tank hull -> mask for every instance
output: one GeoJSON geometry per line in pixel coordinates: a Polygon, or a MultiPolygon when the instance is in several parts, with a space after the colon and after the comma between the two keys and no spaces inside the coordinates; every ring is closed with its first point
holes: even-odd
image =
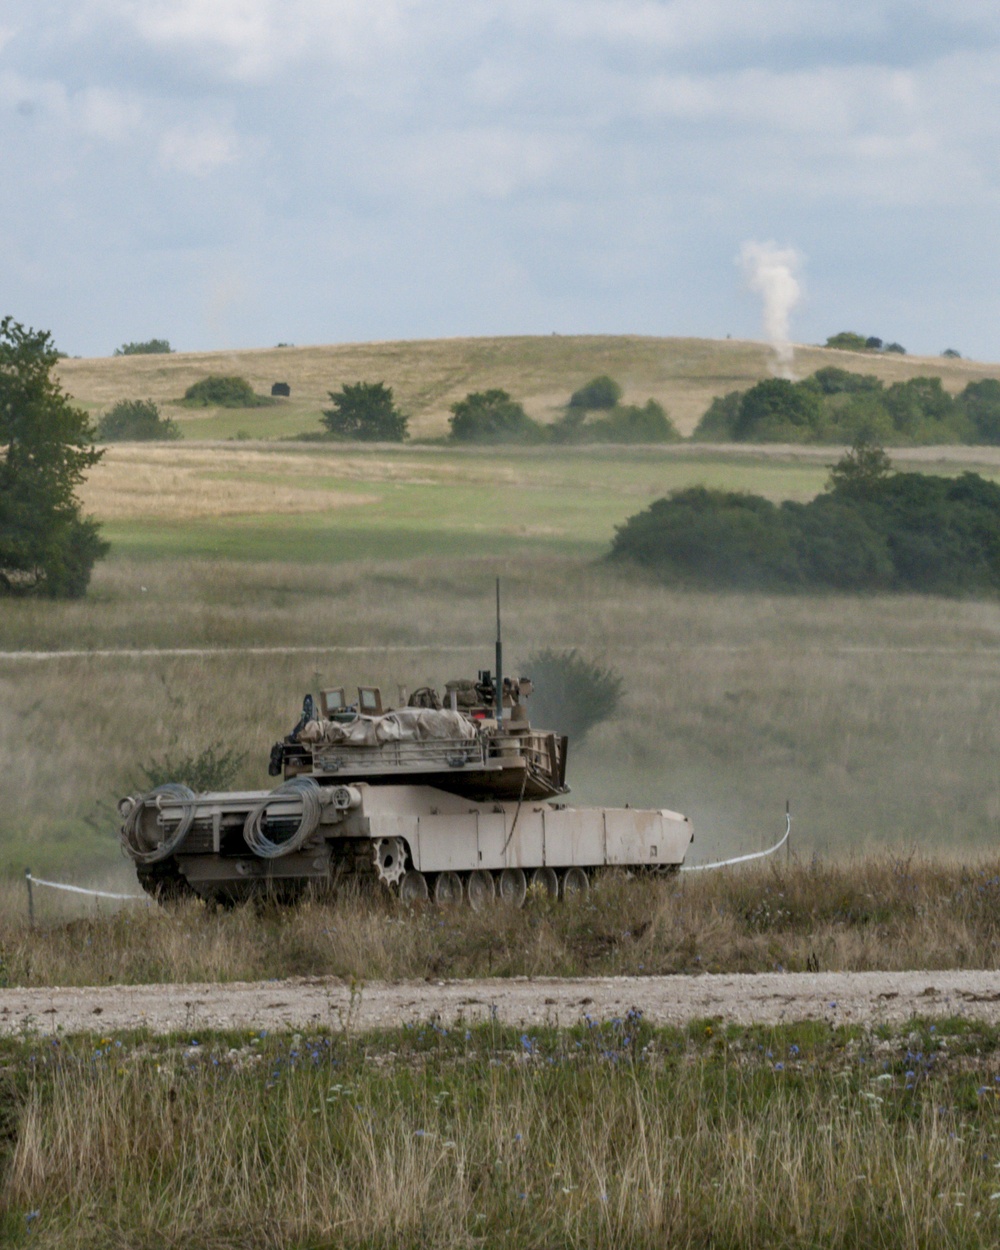
{"type": "Polygon", "coordinates": [[[304,802],[293,794],[253,791],[135,799],[131,816],[133,835],[122,840],[135,859],[135,845],[145,848],[148,860],[187,819],[190,828],[167,856],[137,865],[139,879],[149,891],[170,896],[191,892],[207,899],[239,899],[270,892],[291,896],[308,886],[333,888],[349,880],[374,882],[409,899],[427,896],[456,902],[458,888],[472,902],[495,887],[517,898],[521,883],[536,880],[581,883],[594,869],[670,870],[681,866],[693,837],[690,820],[666,809],[584,808],[559,803],[494,799],[480,801],[427,784],[358,784],[331,789],[309,784],[313,826],[305,829],[304,802]],[[245,833],[249,819],[263,810],[265,836],[270,829],[274,841],[264,841],[264,854],[255,853],[245,833]],[[283,829],[298,829],[283,844],[283,829]]]}

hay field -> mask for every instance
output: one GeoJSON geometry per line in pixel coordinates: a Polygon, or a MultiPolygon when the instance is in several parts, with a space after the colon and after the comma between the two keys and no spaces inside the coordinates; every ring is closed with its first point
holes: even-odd
{"type": "MultiPolygon", "coordinates": [[[[766,344],[751,341],[625,336],[554,336],[463,338],[68,360],[60,362],[58,373],[65,388],[81,405],[97,415],[121,398],[154,399],[190,438],[279,437],[316,429],[329,393],[347,382],[381,380],[392,387],[402,409],[409,415],[411,436],[430,439],[446,433],[450,405],[472,391],[501,386],[522,401],[532,417],[552,421],[573,391],[592,376],[607,372],[622,384],[627,402],[643,402],[651,396],[663,404],[682,432],[689,434],[713,397],[750,385],[772,374],[773,353],[766,344]],[[184,408],[177,405],[188,385],[212,373],[244,375],[260,393],[268,394],[273,381],[285,381],[291,385],[291,398],[268,408],[240,411],[184,408]]],[[[845,352],[802,345],[796,348],[794,370],[802,377],[827,364],[876,375],[888,382],[929,374],[942,377],[947,390],[958,391],[969,381],[998,374],[997,366],[971,361],[845,352]]]]}

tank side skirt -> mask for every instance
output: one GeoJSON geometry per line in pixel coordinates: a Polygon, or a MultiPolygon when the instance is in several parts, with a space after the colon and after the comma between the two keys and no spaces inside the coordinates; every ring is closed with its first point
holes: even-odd
{"type": "Polygon", "coordinates": [[[630,866],[673,866],[682,863],[692,838],[690,822],[663,811],[635,809],[574,809],[552,810],[522,808],[514,834],[508,839],[516,804],[494,805],[492,810],[473,810],[463,814],[425,814],[412,818],[370,816],[371,836],[403,836],[409,845],[414,868],[422,872],[471,871],[480,868],[496,871],[504,868],[630,866]]]}

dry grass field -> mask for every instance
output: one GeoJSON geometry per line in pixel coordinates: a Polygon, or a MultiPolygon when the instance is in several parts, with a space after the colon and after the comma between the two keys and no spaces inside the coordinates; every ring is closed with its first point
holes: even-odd
{"type": "MultiPolygon", "coordinates": [[[[574,390],[595,375],[608,373],[622,384],[627,402],[643,402],[651,396],[663,404],[683,434],[690,433],[712,398],[753,384],[772,373],[773,353],[767,345],[752,341],[613,336],[549,336],[541,337],[465,338],[103,358],[61,361],[58,373],[66,390],[95,416],[123,398],[156,400],[190,438],[225,438],[241,433],[254,437],[282,437],[316,429],[329,392],[348,382],[380,380],[391,386],[402,409],[409,415],[411,436],[428,439],[446,434],[450,405],[470,392],[500,386],[522,401],[530,415],[544,421],[553,420],[574,390]],[[292,396],[272,407],[238,411],[188,409],[177,405],[189,385],[210,374],[237,374],[246,377],[259,393],[268,394],[275,381],[289,382],[292,396]]],[[[924,375],[941,376],[948,391],[957,392],[969,381],[998,374],[998,367],[973,361],[845,352],[801,345],[795,349],[794,372],[802,377],[827,364],[876,375],[888,382],[924,375]]]]}
{"type": "Polygon", "coordinates": [[[29,927],[24,882],[0,882],[0,986],[69,986],[265,982],[291,977],[337,977],[350,984],[486,977],[648,977],[668,974],[903,971],[995,968],[1000,962],[1000,860],[995,849],[989,856],[868,853],[820,861],[804,856],[778,857],[732,870],[629,879],[612,871],[597,877],[586,900],[560,903],[533,892],[521,911],[500,905],[476,914],[468,908],[402,907],[379,889],[311,896],[294,909],[244,906],[231,911],[211,910],[194,901],[162,908],[146,898],[138,904],[82,903],[69,895],[35,887],[36,927],[29,927]]]}
{"type": "Polygon", "coordinates": [[[573,646],[624,674],[623,707],[585,742],[571,746],[570,779],[579,802],[671,806],[694,816],[698,859],[762,846],[779,827],[786,797],[794,803],[796,844],[803,854],[888,846],[982,849],[995,845],[1000,821],[1000,606],[911,598],[816,598],[682,594],[647,585],[589,559],[523,554],[517,556],[348,561],[326,565],[223,561],[113,561],[100,570],[90,599],[76,605],[10,604],[4,615],[4,651],[83,649],[83,655],[60,658],[0,657],[0,766],[11,781],[0,817],[0,848],[7,869],[60,870],[78,880],[106,879],[119,863],[111,804],[121,793],[142,783],[141,764],[222,744],[248,754],[240,783],[265,788],[267,748],[292,727],[303,693],[322,684],[380,682],[388,692],[471,672],[490,663],[492,578],[499,573],[505,586],[507,653],[519,668],[542,645],[573,646]],[[128,654],[129,648],[208,648],[208,654],[128,654]],[[250,646],[303,649],[281,654],[246,656],[250,646]]]}

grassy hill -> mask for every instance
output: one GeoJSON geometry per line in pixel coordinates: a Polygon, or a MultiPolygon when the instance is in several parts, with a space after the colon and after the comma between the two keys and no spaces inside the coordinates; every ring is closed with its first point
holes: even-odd
{"type": "MultiPolygon", "coordinates": [[[[643,402],[651,396],[664,405],[682,433],[689,434],[712,398],[771,376],[774,357],[770,347],[760,342],[641,336],[550,336],[463,338],[64,360],[58,369],[63,384],[76,401],[96,416],[121,398],[152,399],[181,424],[186,438],[215,439],[245,434],[255,438],[274,438],[316,429],[329,392],[348,382],[381,380],[392,387],[416,438],[446,434],[450,405],[471,391],[500,386],[522,401],[532,417],[552,421],[573,390],[597,374],[608,373],[624,386],[626,402],[643,402]],[[188,386],[209,374],[242,374],[265,395],[275,381],[289,382],[292,397],[271,407],[252,410],[188,409],[178,404],[188,386]]],[[[1000,365],[941,358],[856,353],[804,346],[795,348],[794,372],[801,378],[827,364],[876,375],[888,383],[920,375],[940,376],[949,392],[957,392],[970,381],[1000,374],[1000,365]]]]}

